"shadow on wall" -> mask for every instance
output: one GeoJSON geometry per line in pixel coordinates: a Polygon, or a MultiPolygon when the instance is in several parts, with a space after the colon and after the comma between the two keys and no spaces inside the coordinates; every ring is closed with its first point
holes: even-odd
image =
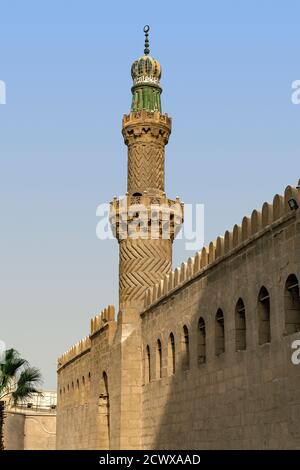
{"type": "MultiPolygon", "coordinates": [[[[231,265],[220,267],[203,280],[190,285],[161,308],[167,308],[170,322],[174,326],[146,349],[144,397],[144,440],[146,448],[165,449],[275,449],[299,448],[300,442],[299,406],[300,402],[300,368],[291,364],[291,344],[294,339],[300,339],[300,314],[299,285],[300,273],[288,273],[278,282],[277,270],[261,270],[256,279],[244,262],[244,267],[235,261],[231,265]],[[191,302],[196,294],[198,301],[192,307],[191,302]],[[241,277],[234,275],[238,265],[241,277]],[[152,350],[154,357],[152,363],[149,355],[152,350]],[[178,319],[178,311],[182,311],[180,323],[178,319]]],[[[252,262],[258,263],[254,253],[252,262]]]]}

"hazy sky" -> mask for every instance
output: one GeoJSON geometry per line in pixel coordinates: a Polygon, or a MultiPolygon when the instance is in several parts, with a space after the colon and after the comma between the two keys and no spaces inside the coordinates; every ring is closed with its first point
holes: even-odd
{"type": "MultiPolygon", "coordinates": [[[[300,78],[300,1],[294,1],[154,1],[65,1],[1,0],[0,5],[0,77],[7,85],[7,105],[0,105],[0,208],[1,212],[0,287],[0,338],[42,370],[47,388],[56,387],[56,358],[71,345],[89,332],[89,319],[109,303],[117,304],[118,245],[116,241],[99,241],[96,237],[96,206],[126,191],[126,151],[121,134],[121,117],[130,110],[131,62],[143,53],[143,26],[147,23],[151,25],[150,42],[151,53],[162,63],[163,110],[173,117],[173,131],[166,155],[166,190],[170,198],[180,195],[185,203],[205,203],[205,243],[214,239],[279,192],[288,184],[296,184],[300,176],[299,163],[300,107],[291,103],[291,82],[300,78]]],[[[174,244],[174,266],[194,253],[185,251],[183,243],[174,244]]]]}

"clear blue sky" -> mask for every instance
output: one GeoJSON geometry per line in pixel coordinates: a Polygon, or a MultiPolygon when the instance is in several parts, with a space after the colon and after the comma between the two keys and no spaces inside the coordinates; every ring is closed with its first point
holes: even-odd
{"type": "MultiPolygon", "coordinates": [[[[300,107],[291,103],[291,82],[300,78],[300,5],[299,1],[254,0],[242,1],[111,1],[61,1],[6,0],[0,4],[0,78],[7,84],[7,105],[0,105],[0,208],[1,212],[0,285],[0,338],[40,368],[45,378],[45,387],[56,387],[56,357],[89,332],[89,318],[110,303],[117,303],[118,246],[116,241],[99,241],[95,234],[97,205],[126,190],[126,151],[121,134],[121,117],[130,109],[131,87],[130,68],[132,61],[142,54],[143,46],[142,26],[147,23],[151,26],[150,45],[152,54],[162,63],[163,109],[173,117],[173,132],[167,150],[166,179],[168,196],[180,195],[186,203],[205,203],[205,243],[230,228],[266,200],[270,200],[288,184],[296,184],[300,176],[299,163],[300,107]]],[[[192,254],[180,243],[175,244],[174,265],[178,264],[192,254]]]]}

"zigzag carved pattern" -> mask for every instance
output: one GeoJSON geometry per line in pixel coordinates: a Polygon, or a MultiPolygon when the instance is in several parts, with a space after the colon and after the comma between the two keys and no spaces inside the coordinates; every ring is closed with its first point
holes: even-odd
{"type": "Polygon", "coordinates": [[[151,145],[149,144],[137,144],[130,147],[128,162],[128,191],[137,190],[143,191],[152,188],[163,190],[164,188],[164,148],[151,145]]]}
{"type": "Polygon", "coordinates": [[[168,240],[132,240],[128,239],[120,242],[120,275],[119,280],[120,298],[121,302],[128,300],[139,299],[143,298],[145,290],[161,280],[164,275],[171,271],[171,242],[168,240]]]}

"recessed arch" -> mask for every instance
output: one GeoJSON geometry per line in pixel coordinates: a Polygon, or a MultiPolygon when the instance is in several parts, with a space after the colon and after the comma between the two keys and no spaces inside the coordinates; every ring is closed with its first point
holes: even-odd
{"type": "Polygon", "coordinates": [[[168,343],[168,375],[172,375],[175,374],[175,341],[174,334],[171,332],[169,336],[168,343]]]}
{"type": "Polygon", "coordinates": [[[105,370],[100,377],[100,390],[99,399],[98,406],[99,404],[98,411],[98,423],[99,449],[109,449],[110,445],[110,410],[109,391],[108,376],[105,370]]]}
{"type": "Polygon", "coordinates": [[[145,349],[145,357],[144,362],[145,360],[145,368],[144,366],[145,374],[145,383],[149,383],[151,380],[151,362],[150,347],[148,344],[145,349]]]}
{"type": "Polygon", "coordinates": [[[182,331],[182,342],[181,340],[182,346],[182,369],[184,370],[188,370],[190,365],[189,343],[189,334],[188,327],[185,325],[184,324],[182,331]]]}
{"type": "Polygon", "coordinates": [[[162,347],[160,339],[157,339],[156,350],[156,379],[158,379],[162,378],[162,347]]]}
{"type": "Polygon", "coordinates": [[[258,299],[257,304],[258,302],[258,337],[260,345],[271,342],[270,314],[270,296],[268,290],[263,285],[259,292],[258,299]]]}
{"type": "Polygon", "coordinates": [[[225,352],[225,331],[224,318],[224,314],[221,308],[219,308],[215,316],[215,355],[219,355],[225,352]]]}
{"type": "Polygon", "coordinates": [[[236,351],[246,350],[246,313],[245,306],[244,302],[242,298],[239,298],[236,304],[235,309],[235,347],[236,351]]]}
{"type": "Polygon", "coordinates": [[[198,348],[198,365],[202,364],[206,362],[206,328],[205,321],[203,317],[200,317],[198,321],[198,336],[197,334],[198,340],[197,344],[198,348]]]}
{"type": "Polygon", "coordinates": [[[289,335],[300,331],[300,309],[299,286],[298,277],[294,274],[290,274],[287,279],[285,284],[284,297],[285,321],[285,333],[289,335]]]}

